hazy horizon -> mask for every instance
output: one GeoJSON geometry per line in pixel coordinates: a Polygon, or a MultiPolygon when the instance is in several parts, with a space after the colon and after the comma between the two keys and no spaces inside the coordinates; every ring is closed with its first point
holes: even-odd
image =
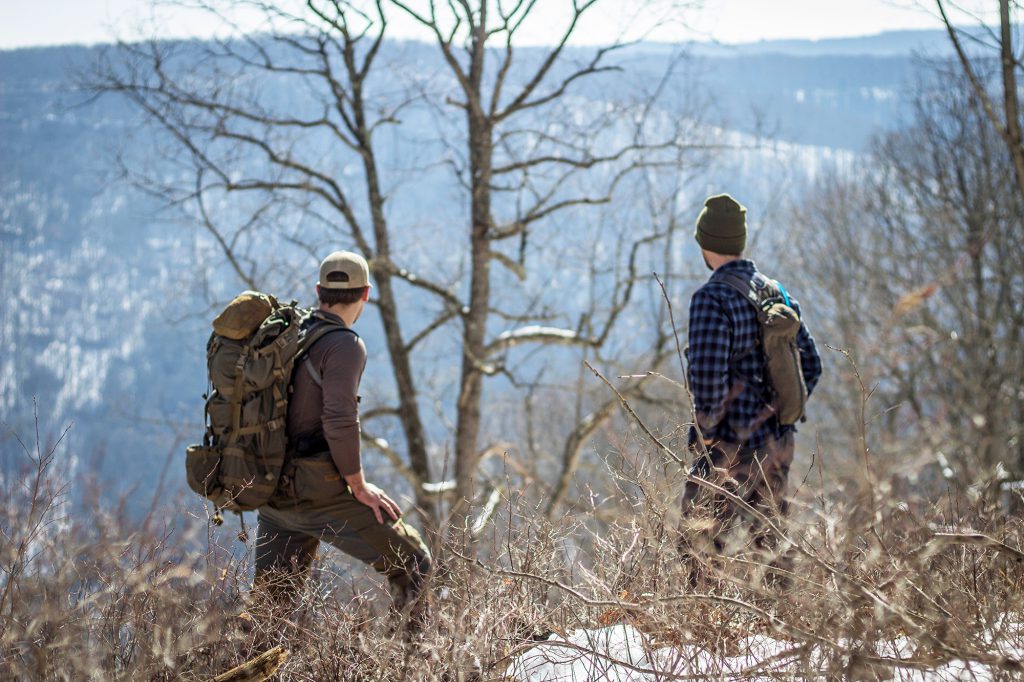
{"type": "MultiPolygon", "coordinates": [[[[572,44],[589,45],[611,42],[620,37],[645,38],[653,42],[707,42],[735,45],[772,41],[813,41],[867,37],[889,32],[937,29],[942,25],[934,13],[912,0],[781,0],[770,4],[754,0],[715,0],[698,9],[677,7],[681,3],[659,0],[644,5],[643,13],[626,0],[610,0],[586,14],[572,44]]],[[[43,0],[39,2],[0,5],[0,49],[101,44],[123,39],[132,41],[150,38],[209,38],[228,34],[212,25],[207,16],[192,9],[136,0],[43,0]]],[[[550,3],[537,7],[521,31],[521,45],[543,45],[553,42],[566,18],[559,7],[550,3]]],[[[397,13],[388,20],[392,38],[412,39],[428,38],[412,20],[397,13]]],[[[261,13],[241,12],[231,14],[237,25],[236,33],[253,33],[269,28],[261,13]]],[[[953,18],[969,24],[991,17],[983,12],[953,18]]],[[[286,7],[291,0],[283,0],[280,4],[286,7]]]]}

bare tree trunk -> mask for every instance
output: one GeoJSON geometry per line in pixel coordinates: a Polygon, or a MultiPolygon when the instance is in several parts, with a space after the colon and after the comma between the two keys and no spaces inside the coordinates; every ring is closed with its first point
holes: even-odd
{"type": "Polygon", "coordinates": [[[1016,80],[1016,60],[1013,49],[1009,7],[1009,0],[1000,0],[1000,25],[1001,29],[1000,50],[1004,100],[1004,110],[1006,118],[1006,141],[1013,159],[1016,177],[1022,196],[1024,196],[1024,139],[1022,139],[1019,104],[1019,96],[1016,80]]]}
{"type": "Polygon", "coordinates": [[[486,357],[486,328],[491,306],[490,267],[491,260],[490,231],[492,222],[491,209],[491,184],[493,172],[493,124],[483,110],[481,99],[481,85],[484,73],[487,10],[484,2],[480,10],[479,24],[475,28],[469,74],[469,89],[466,109],[470,158],[471,216],[470,242],[471,270],[469,310],[464,319],[463,351],[455,444],[456,506],[454,511],[459,512],[473,498],[473,481],[477,466],[481,412],[483,368],[486,357]]]}
{"type": "MultiPolygon", "coordinates": [[[[425,492],[421,483],[432,481],[423,425],[420,414],[409,354],[403,343],[398,311],[394,295],[391,276],[382,268],[374,267],[374,277],[378,291],[377,298],[397,390],[399,405],[399,418],[406,441],[410,467],[420,480],[415,491],[417,504],[435,523],[438,517],[435,503],[425,492]]],[[[382,252],[378,239],[378,255],[382,252]]]]}
{"type": "Polygon", "coordinates": [[[377,288],[378,308],[384,329],[399,401],[398,416],[406,441],[410,467],[420,480],[414,485],[417,505],[435,524],[438,520],[436,504],[426,493],[421,484],[431,481],[431,476],[423,424],[421,419],[410,358],[411,350],[404,342],[392,281],[390,233],[384,212],[384,197],[380,187],[379,173],[372,142],[372,134],[365,117],[366,107],[363,97],[362,80],[358,77],[358,70],[350,65],[349,70],[352,77],[353,110],[366,179],[368,201],[374,235],[375,252],[370,255],[377,288]]]}

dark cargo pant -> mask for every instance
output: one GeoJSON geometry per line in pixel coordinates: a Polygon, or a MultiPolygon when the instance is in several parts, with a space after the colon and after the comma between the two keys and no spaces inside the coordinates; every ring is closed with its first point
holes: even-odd
{"type": "MultiPolygon", "coordinates": [[[[718,443],[708,448],[708,454],[699,458],[694,465],[691,474],[713,483],[736,496],[770,519],[786,515],[789,506],[784,496],[787,481],[794,454],[794,434],[790,432],[777,439],[769,439],[764,448],[754,450],[730,443],[718,443]]],[[[696,545],[713,546],[718,553],[724,549],[726,535],[738,530],[750,533],[757,549],[772,549],[775,539],[757,518],[723,494],[687,480],[682,502],[683,522],[681,546],[688,549],[696,545]]]]}
{"type": "Polygon", "coordinates": [[[275,600],[280,601],[295,595],[307,576],[320,541],[327,542],[347,554],[371,566],[389,580],[397,608],[401,608],[418,594],[431,567],[430,553],[416,530],[402,520],[393,521],[385,514],[385,523],[378,523],[371,508],[355,499],[329,460],[297,460],[297,466],[282,477],[277,491],[269,504],[259,509],[255,558],[256,570],[254,585],[257,589],[266,589],[275,600]]]}

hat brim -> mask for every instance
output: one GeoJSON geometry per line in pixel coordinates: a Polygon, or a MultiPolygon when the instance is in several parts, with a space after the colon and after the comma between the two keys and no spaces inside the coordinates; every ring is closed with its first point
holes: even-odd
{"type": "Polygon", "coordinates": [[[372,289],[373,285],[369,283],[359,286],[348,286],[344,287],[336,286],[332,286],[326,285],[318,281],[316,285],[322,289],[338,291],[345,290],[352,290],[364,288],[368,288],[372,289]]]}

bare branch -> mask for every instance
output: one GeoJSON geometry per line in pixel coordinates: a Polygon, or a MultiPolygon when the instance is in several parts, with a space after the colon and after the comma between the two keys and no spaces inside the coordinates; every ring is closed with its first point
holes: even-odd
{"type": "Polygon", "coordinates": [[[361,441],[384,455],[400,475],[416,490],[422,486],[423,481],[405,462],[401,456],[394,450],[386,440],[370,435],[365,429],[361,429],[360,435],[361,441]]]}
{"type": "Polygon", "coordinates": [[[454,292],[443,286],[425,279],[418,275],[396,265],[390,261],[375,261],[374,265],[390,275],[395,276],[413,286],[429,292],[439,297],[459,315],[464,314],[465,306],[454,292]]]}
{"type": "Polygon", "coordinates": [[[406,353],[411,352],[423,341],[433,333],[449,322],[461,315],[461,312],[455,308],[449,307],[407,342],[405,346],[406,353]]]}

